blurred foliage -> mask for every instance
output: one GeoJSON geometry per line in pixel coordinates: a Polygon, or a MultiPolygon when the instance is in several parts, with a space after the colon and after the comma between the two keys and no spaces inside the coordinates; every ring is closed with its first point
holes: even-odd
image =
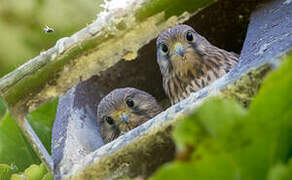
{"type": "Polygon", "coordinates": [[[13,0],[0,0],[0,33],[0,77],[11,71],[22,64],[26,61],[36,56],[41,52],[53,46],[59,38],[71,35],[96,19],[96,15],[101,9],[99,6],[104,0],[89,0],[85,1],[75,0],[61,0],[63,1],[55,0],[27,0],[23,1],[13,0]],[[47,25],[55,30],[53,33],[44,33],[43,28],[47,25]]]}
{"type": "Polygon", "coordinates": [[[200,8],[204,7],[210,4],[216,0],[168,0],[150,0],[150,3],[146,4],[142,8],[138,10],[137,14],[137,18],[140,20],[144,20],[144,19],[162,11],[164,11],[166,17],[170,17],[175,15],[179,15],[184,12],[186,11],[190,13],[194,12],[200,8]]]}
{"type": "Polygon", "coordinates": [[[17,125],[8,112],[7,112],[0,122],[0,163],[9,165],[10,166],[17,171],[22,171],[30,165],[35,163],[39,164],[40,162],[39,158],[37,156],[17,125]]]}
{"type": "Polygon", "coordinates": [[[2,116],[3,117],[5,113],[6,109],[4,104],[0,96],[0,120],[2,116]]]}
{"type": "MultiPolygon", "coordinates": [[[[7,111],[5,115],[0,121],[0,164],[0,180],[1,178],[1,174],[5,174],[11,175],[12,172],[17,173],[23,171],[26,177],[32,176],[30,177],[41,176],[39,171],[37,167],[43,169],[43,166],[31,165],[32,164],[39,164],[40,160],[39,159],[17,125],[8,112],[7,111]],[[8,172],[8,167],[11,169],[8,172]]],[[[50,152],[51,146],[51,131],[56,113],[57,107],[58,99],[56,99],[43,105],[33,112],[28,114],[27,118],[32,127],[41,140],[48,151],[50,152]]],[[[13,178],[16,179],[23,175],[14,175],[13,178]]],[[[46,178],[50,178],[47,174],[46,178]]]]}
{"type": "Polygon", "coordinates": [[[24,171],[24,172],[16,174],[12,174],[11,179],[12,180],[24,180],[22,179],[29,180],[53,180],[53,178],[47,171],[44,165],[43,164],[39,165],[37,165],[33,164],[24,171]]]}
{"type": "Polygon", "coordinates": [[[0,180],[5,180],[9,179],[12,173],[12,171],[11,167],[5,164],[0,164],[0,180]]]}
{"type": "Polygon", "coordinates": [[[57,110],[58,99],[55,99],[55,100],[48,102],[41,106],[33,112],[27,115],[27,119],[38,136],[49,153],[51,152],[51,139],[52,129],[55,117],[57,110]]]}
{"type": "Polygon", "coordinates": [[[234,101],[218,98],[210,99],[201,106],[198,111],[186,119],[180,122],[174,131],[174,137],[177,147],[177,160],[163,166],[151,179],[157,180],[164,179],[237,179],[262,179],[277,180],[292,179],[292,161],[291,157],[292,153],[292,96],[291,92],[292,86],[292,56],[282,63],[282,65],[278,70],[270,74],[264,82],[259,93],[254,99],[248,111],[243,108],[234,101]]]}
{"type": "Polygon", "coordinates": [[[279,164],[273,167],[270,172],[268,178],[268,180],[291,180],[292,174],[292,162],[291,157],[289,161],[286,165],[284,164],[279,164]]]}

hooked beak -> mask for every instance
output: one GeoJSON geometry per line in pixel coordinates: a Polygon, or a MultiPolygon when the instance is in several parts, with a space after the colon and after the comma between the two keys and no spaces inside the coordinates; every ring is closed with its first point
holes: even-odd
{"type": "Polygon", "coordinates": [[[120,113],[120,121],[121,123],[125,123],[128,124],[129,122],[129,115],[127,114],[122,113],[121,115],[120,113]]]}
{"type": "Polygon", "coordinates": [[[184,56],[185,49],[181,43],[176,43],[174,47],[174,50],[176,54],[182,57],[184,56]]]}

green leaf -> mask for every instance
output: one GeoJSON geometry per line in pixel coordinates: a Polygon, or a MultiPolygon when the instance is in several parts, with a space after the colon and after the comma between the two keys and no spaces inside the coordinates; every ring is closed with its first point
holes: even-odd
{"type": "Polygon", "coordinates": [[[6,110],[6,108],[0,96],[0,117],[1,119],[4,115],[6,110]]]}
{"type": "MultiPolygon", "coordinates": [[[[4,163],[10,165],[15,166],[16,172],[23,171],[25,170],[24,175],[27,177],[36,177],[39,173],[38,168],[44,169],[43,165],[39,167],[35,165],[29,166],[32,164],[36,164],[41,163],[39,159],[17,125],[13,118],[7,112],[5,116],[0,120],[0,163],[4,163]],[[27,170],[26,168],[30,166],[27,170]]],[[[51,131],[55,116],[56,112],[57,103],[57,99],[43,105],[35,111],[28,115],[28,119],[33,128],[36,132],[47,149],[50,150],[51,140],[51,131]]],[[[22,178],[22,175],[14,175],[13,178],[22,178]]]]}
{"type": "Polygon", "coordinates": [[[47,171],[43,164],[39,165],[39,166],[34,164],[32,165],[24,171],[24,176],[25,176],[27,180],[41,180],[43,176],[47,173],[47,171]]]}
{"type": "Polygon", "coordinates": [[[20,171],[22,171],[26,169],[29,165],[41,162],[26,139],[11,116],[10,116],[8,112],[7,111],[5,115],[0,121],[0,163],[8,164],[9,165],[13,166],[20,171]]]}
{"type": "Polygon", "coordinates": [[[27,118],[30,124],[44,145],[50,154],[51,150],[51,132],[56,113],[57,109],[58,99],[55,99],[55,100],[48,102],[44,104],[38,108],[33,112],[27,115],[27,118]]]}
{"type": "Polygon", "coordinates": [[[163,179],[168,180],[174,180],[178,179],[185,180],[190,179],[190,177],[194,177],[195,173],[194,172],[194,167],[192,163],[180,162],[175,162],[173,163],[167,164],[159,171],[158,171],[154,177],[150,178],[150,180],[159,180],[163,179]]]}
{"type": "Polygon", "coordinates": [[[158,180],[163,179],[268,179],[290,179],[291,163],[285,166],[292,154],[292,95],[291,91],[292,87],[292,56],[286,59],[278,70],[270,74],[263,83],[260,91],[253,101],[248,112],[233,101],[216,98],[212,98],[208,100],[192,115],[178,124],[174,131],[174,137],[178,150],[191,146],[194,151],[190,152],[191,158],[186,162],[175,161],[161,168],[153,178],[158,180]]]}
{"type": "Polygon", "coordinates": [[[248,116],[244,119],[245,125],[244,134],[250,138],[250,145],[242,149],[236,156],[242,167],[242,175],[244,179],[252,175],[256,179],[261,179],[266,178],[269,168],[277,163],[283,163],[287,161],[291,155],[292,145],[291,139],[292,137],[292,96],[291,92],[292,86],[292,74],[291,70],[292,66],[292,57],[286,59],[278,70],[270,74],[264,82],[258,94],[250,105],[250,110],[248,116]]]}
{"type": "Polygon", "coordinates": [[[12,175],[12,171],[11,167],[5,164],[0,164],[0,180],[5,180],[10,179],[11,173],[12,175]]]}
{"type": "Polygon", "coordinates": [[[50,174],[48,173],[44,175],[42,179],[43,180],[53,180],[53,176],[50,174]]]}
{"type": "MultiPolygon", "coordinates": [[[[251,105],[248,119],[251,124],[257,123],[262,132],[262,136],[274,141],[267,142],[271,148],[270,155],[270,163],[287,161],[292,153],[292,132],[292,95],[291,91],[292,87],[292,54],[290,57],[286,57],[283,63],[279,69],[271,74],[262,85],[261,90],[255,98],[253,103],[251,105]]],[[[258,129],[253,129],[256,131],[258,129]]]]}
{"type": "Polygon", "coordinates": [[[287,165],[283,164],[278,164],[272,168],[269,174],[268,179],[269,180],[291,180],[292,178],[292,160],[290,159],[289,163],[287,165]]]}
{"type": "Polygon", "coordinates": [[[176,161],[172,163],[166,165],[157,172],[155,176],[150,179],[156,180],[160,180],[165,179],[169,180],[186,179],[186,180],[191,179],[218,179],[231,180],[239,178],[239,170],[236,166],[229,154],[223,152],[220,146],[212,139],[204,140],[204,145],[199,147],[196,150],[196,154],[194,154],[193,161],[187,162],[176,161]]]}
{"type": "Polygon", "coordinates": [[[24,175],[18,174],[14,174],[12,175],[10,180],[25,180],[25,179],[24,175]]]}
{"type": "Polygon", "coordinates": [[[193,115],[183,120],[179,123],[177,125],[173,132],[174,136],[175,144],[176,142],[177,149],[182,150],[183,150],[189,146],[194,147],[200,142],[202,138],[205,134],[204,128],[200,126],[200,124],[196,121],[191,120],[194,119],[196,116],[197,115],[193,115]]]}
{"type": "Polygon", "coordinates": [[[52,177],[47,171],[44,165],[42,164],[38,165],[34,164],[30,166],[22,173],[14,174],[13,174],[11,178],[11,180],[17,180],[21,179],[30,180],[50,180],[54,179],[52,177]]]}
{"type": "Polygon", "coordinates": [[[198,9],[206,6],[216,1],[212,0],[182,0],[178,1],[174,0],[151,0],[150,3],[145,4],[137,13],[137,17],[140,21],[146,18],[154,15],[164,10],[165,12],[166,17],[175,16],[173,15],[178,15],[186,11],[192,13],[196,11],[198,9]]]}
{"type": "Polygon", "coordinates": [[[222,141],[227,140],[227,146],[231,139],[239,138],[229,135],[234,131],[239,131],[242,126],[239,121],[243,117],[248,113],[239,105],[234,101],[229,100],[223,101],[217,98],[212,98],[203,104],[198,111],[186,119],[178,123],[177,127],[174,131],[174,137],[176,144],[179,149],[183,148],[184,144],[196,146],[204,136],[212,136],[215,138],[221,138],[222,141]],[[224,118],[228,116],[230,118],[224,118]],[[239,123],[235,125],[235,123],[239,123]]]}
{"type": "MultiPolygon", "coordinates": [[[[185,169],[175,165],[170,171],[182,171],[181,174],[185,175],[190,174],[184,179],[190,179],[191,177],[195,177],[195,179],[236,179],[240,174],[239,164],[237,165],[236,160],[230,152],[238,150],[247,143],[247,139],[242,133],[244,126],[244,122],[243,120],[247,114],[246,110],[234,101],[230,100],[224,100],[217,98],[211,98],[204,103],[192,116],[178,123],[178,124],[174,131],[174,138],[179,149],[185,145],[191,145],[195,150],[192,154],[192,161],[188,164],[188,168],[191,173],[185,172],[185,169]]],[[[158,171],[158,174],[170,174],[162,168],[162,172],[158,171]]],[[[172,175],[172,179],[179,179],[183,178],[175,175],[176,173],[172,175]]],[[[159,179],[168,179],[168,176],[163,176],[159,179]]],[[[180,164],[182,162],[174,162],[180,164]]]]}

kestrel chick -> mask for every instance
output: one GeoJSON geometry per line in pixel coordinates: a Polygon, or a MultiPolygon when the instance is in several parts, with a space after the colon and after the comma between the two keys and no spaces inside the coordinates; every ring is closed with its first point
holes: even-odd
{"type": "Polygon", "coordinates": [[[193,92],[195,92],[221,77],[232,69],[236,64],[238,60],[238,55],[232,52],[228,52],[213,45],[200,35],[192,28],[186,25],[178,25],[163,32],[157,39],[157,59],[163,78],[163,87],[172,104],[174,104],[187,97],[193,92]]]}
{"type": "Polygon", "coordinates": [[[100,128],[100,132],[105,144],[115,139],[119,136],[136,127],[150,119],[159,113],[163,110],[161,106],[157,103],[154,97],[147,93],[143,91],[133,88],[119,88],[121,89],[116,89],[111,92],[101,100],[97,110],[97,120],[99,124],[100,128]]]}

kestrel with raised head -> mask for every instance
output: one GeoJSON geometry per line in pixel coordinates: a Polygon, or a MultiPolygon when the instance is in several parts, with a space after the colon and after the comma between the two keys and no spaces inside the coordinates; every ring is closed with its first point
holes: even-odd
{"type": "Polygon", "coordinates": [[[200,35],[191,27],[187,25],[179,25],[165,31],[159,35],[156,45],[157,45],[157,61],[160,67],[163,79],[163,87],[172,104],[174,104],[187,97],[193,92],[205,87],[217,79],[229,72],[237,63],[238,59],[238,55],[232,52],[228,52],[213,45],[200,35]]]}

